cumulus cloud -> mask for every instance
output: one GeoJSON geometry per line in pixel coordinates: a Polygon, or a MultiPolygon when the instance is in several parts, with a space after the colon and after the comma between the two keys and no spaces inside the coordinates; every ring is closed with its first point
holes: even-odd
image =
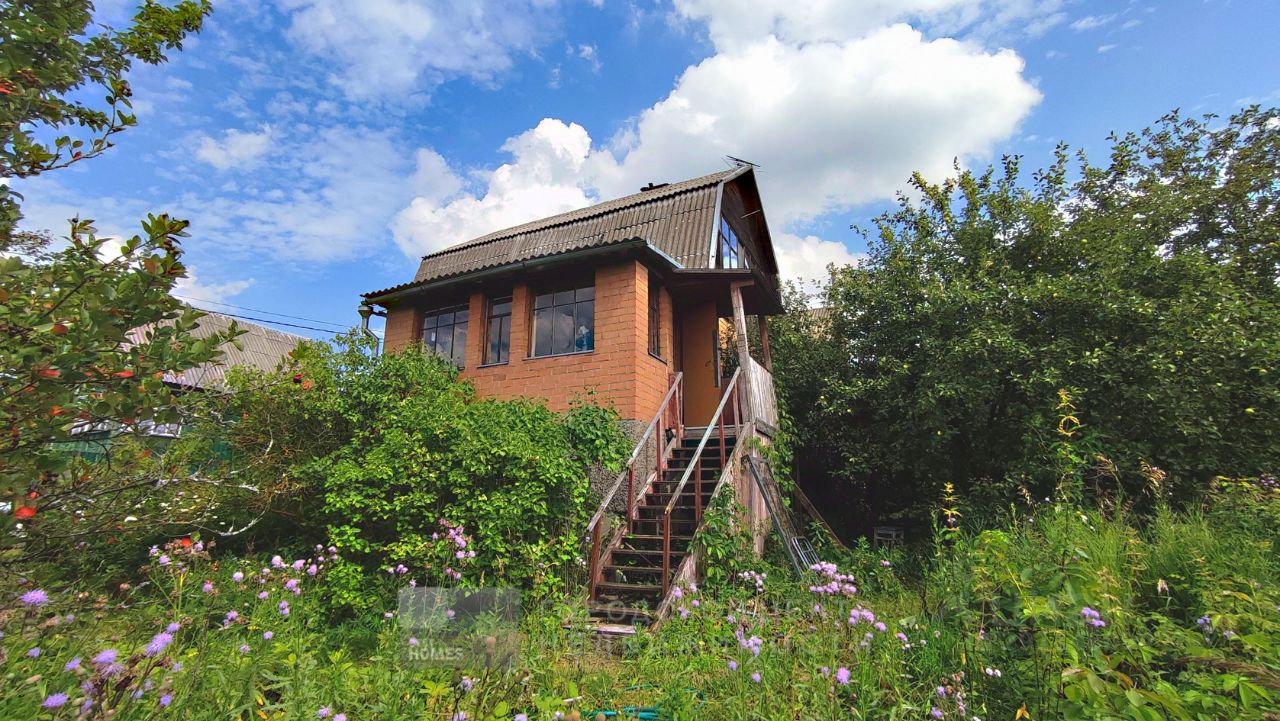
{"type": "MultiPolygon", "coordinates": [[[[730,25],[711,31],[726,48],[684,72],[669,95],[637,115],[620,134],[596,146],[584,127],[551,117],[503,144],[513,159],[490,172],[472,173],[469,186],[435,154],[419,156],[418,182],[440,182],[445,190],[419,194],[392,222],[396,242],[409,256],[429,253],[494,230],[632,192],[648,182],[675,181],[722,168],[722,155],[744,157],[763,166],[758,175],[784,275],[824,277],[826,263],[855,263],[859,258],[839,242],[788,232],[804,221],[866,202],[890,198],[917,169],[933,179],[952,173],[954,161],[987,156],[997,142],[1008,138],[1038,102],[1041,94],[1023,77],[1023,60],[1010,50],[991,51],[972,41],[927,38],[923,32],[901,24],[873,29],[853,39],[790,43],[773,34],[747,43],[744,35],[779,29],[778,22],[807,22],[798,14],[778,9],[772,25],[750,31],[730,25]],[[466,186],[454,196],[446,191],[466,186]]],[[[817,9],[843,13],[844,3],[819,1],[817,9]]],[[[784,31],[792,39],[811,36],[810,26],[784,31]]],[[[680,0],[686,8],[713,0],[680,0]]],[[[964,3],[938,0],[952,9],[964,3]]]]}
{"type": "Polygon", "coordinates": [[[975,45],[948,39],[930,40],[906,25],[895,25],[850,42],[789,45],[773,38],[714,56],[687,70],[669,96],[643,112],[611,151],[593,154],[590,170],[603,198],[622,194],[651,181],[674,180],[708,172],[724,154],[742,157],[761,165],[760,182],[770,220],[786,224],[868,201],[892,197],[916,169],[933,178],[949,174],[955,159],[983,155],[1011,133],[1039,100],[1041,94],[1022,77],[1023,61],[1012,51],[988,52],[975,45]]]}
{"type": "Polygon", "coordinates": [[[220,170],[226,170],[231,168],[244,169],[252,168],[265,156],[272,147],[273,133],[271,126],[263,126],[259,132],[250,132],[233,129],[225,131],[219,140],[200,132],[194,136],[196,158],[220,170]]]}
{"type": "Polygon", "coordinates": [[[507,140],[502,149],[513,156],[513,160],[482,176],[479,191],[455,194],[448,191],[462,188],[462,180],[433,152],[419,153],[415,183],[428,188],[428,192],[421,191],[406,208],[397,215],[392,225],[396,241],[407,255],[424,255],[480,235],[548,215],[588,205],[591,201],[583,188],[583,169],[591,147],[591,138],[581,125],[545,118],[534,128],[507,140]]]}
{"type": "Polygon", "coordinates": [[[461,3],[448,0],[280,0],[290,19],[287,35],[293,43],[333,64],[333,79],[349,98],[363,99],[430,90],[449,77],[466,76],[486,81],[512,66],[514,55],[531,52],[547,39],[554,26],[557,0],[479,0],[461,3]]]}
{"type": "Polygon", "coordinates": [[[836,241],[826,240],[812,235],[800,236],[788,233],[776,233],[773,239],[781,276],[788,279],[804,281],[804,285],[809,288],[815,288],[824,284],[828,277],[828,266],[859,265],[867,259],[866,254],[851,252],[845,244],[836,241]]]}

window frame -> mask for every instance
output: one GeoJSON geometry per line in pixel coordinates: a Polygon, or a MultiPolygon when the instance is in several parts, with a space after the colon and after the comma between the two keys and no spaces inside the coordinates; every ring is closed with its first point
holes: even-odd
{"type": "Polygon", "coordinates": [[[596,291],[594,279],[583,279],[546,286],[530,292],[530,305],[528,313],[529,336],[528,359],[534,359],[590,353],[595,351],[595,309],[596,291]],[[550,348],[556,348],[554,313],[557,308],[572,308],[571,313],[574,320],[574,339],[570,341],[570,350],[539,353],[539,311],[548,311],[551,337],[547,340],[550,348]],[[589,347],[577,349],[577,333],[579,314],[579,305],[590,303],[589,347]],[[572,293],[573,300],[566,302],[562,299],[557,302],[557,297],[565,293],[572,293]],[[549,297],[547,304],[539,308],[540,298],[549,297]],[[590,298],[578,298],[579,294],[589,291],[590,298]]]}
{"type": "Polygon", "coordinates": [[[485,332],[481,367],[501,365],[507,365],[510,361],[510,345],[514,306],[514,292],[508,292],[504,295],[486,297],[485,332]],[[506,352],[500,359],[494,359],[491,355],[493,348],[493,324],[496,319],[499,323],[499,336],[505,335],[506,352]],[[505,313],[495,313],[495,308],[504,303],[508,304],[505,313]]]}
{"type": "Polygon", "coordinates": [[[424,349],[446,359],[460,369],[465,369],[467,352],[466,345],[469,338],[470,305],[469,301],[439,306],[423,310],[418,325],[418,338],[424,349]],[[428,344],[427,335],[428,330],[427,321],[434,316],[436,322],[429,330],[436,331],[445,326],[450,329],[450,354],[446,357],[439,349],[439,333],[432,343],[428,344]],[[439,317],[447,313],[453,314],[450,322],[444,326],[439,324],[439,317]],[[461,346],[457,345],[459,327],[462,327],[463,339],[461,346]],[[464,312],[468,315],[459,323],[457,317],[458,312],[464,312]],[[460,352],[461,360],[457,359],[460,352]]]}
{"type": "Polygon", "coordinates": [[[750,269],[746,245],[726,217],[722,215],[720,219],[720,225],[717,234],[716,259],[716,268],[725,269],[750,269]],[[726,248],[729,252],[728,255],[734,260],[732,265],[726,264],[726,248]]]}
{"type": "Polygon", "coordinates": [[[656,359],[663,359],[662,350],[661,286],[657,279],[651,273],[648,286],[648,353],[656,359]]]}

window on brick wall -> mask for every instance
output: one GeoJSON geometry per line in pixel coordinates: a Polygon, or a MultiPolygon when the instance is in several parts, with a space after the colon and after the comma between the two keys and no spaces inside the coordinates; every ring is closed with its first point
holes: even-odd
{"type": "Polygon", "coordinates": [[[648,352],[656,357],[662,357],[661,336],[660,286],[651,275],[648,292],[648,352]]]}
{"type": "Polygon", "coordinates": [[[489,299],[488,316],[484,364],[496,364],[507,363],[509,359],[512,305],[512,295],[489,299]]]}
{"type": "Polygon", "coordinates": [[[593,284],[571,286],[542,291],[535,295],[532,321],[533,339],[532,356],[539,357],[589,351],[594,350],[594,308],[595,290],[593,284]]]}
{"type": "Polygon", "coordinates": [[[466,304],[445,307],[429,310],[424,314],[421,338],[425,348],[451,361],[460,368],[465,366],[469,310],[466,304]]]}

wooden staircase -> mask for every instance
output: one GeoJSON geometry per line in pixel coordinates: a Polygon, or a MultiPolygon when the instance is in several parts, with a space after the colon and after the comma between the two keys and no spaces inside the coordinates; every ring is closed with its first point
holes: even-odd
{"type": "Polygon", "coordinates": [[[706,429],[687,428],[684,436],[672,445],[660,476],[655,478],[639,499],[620,539],[600,556],[598,579],[594,585],[589,611],[591,617],[601,623],[625,625],[647,624],[656,620],[656,613],[680,564],[687,556],[701,516],[708,504],[724,469],[724,460],[730,458],[736,443],[732,430],[721,439],[718,435],[710,438],[697,451],[706,429]],[[694,466],[692,474],[672,506],[668,541],[664,533],[664,517],[678,487],[690,466],[694,466]]]}

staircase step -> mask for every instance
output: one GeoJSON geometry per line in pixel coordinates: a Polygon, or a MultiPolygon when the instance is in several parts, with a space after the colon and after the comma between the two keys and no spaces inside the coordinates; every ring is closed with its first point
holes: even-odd
{"type": "Polygon", "coordinates": [[[591,617],[611,623],[621,624],[650,623],[656,618],[653,613],[645,609],[616,605],[603,606],[597,605],[589,607],[588,612],[591,617]]]}
{"type": "Polygon", "coordinates": [[[610,564],[604,567],[605,573],[614,572],[618,572],[624,574],[635,574],[649,576],[657,575],[660,576],[662,571],[661,566],[636,565],[632,566],[610,564]]]}
{"type": "MultiPolygon", "coordinates": [[[[612,556],[611,560],[619,560],[627,558],[633,559],[639,562],[652,564],[655,563],[660,564],[663,554],[661,549],[616,548],[612,552],[612,556]]],[[[686,555],[684,551],[677,551],[673,549],[670,554],[672,563],[676,563],[686,555]]]]}
{"type": "Polygon", "coordinates": [[[596,588],[598,593],[602,592],[615,594],[622,594],[648,596],[660,596],[662,592],[662,586],[650,584],[624,583],[608,581],[604,581],[596,584],[596,588]]]}

